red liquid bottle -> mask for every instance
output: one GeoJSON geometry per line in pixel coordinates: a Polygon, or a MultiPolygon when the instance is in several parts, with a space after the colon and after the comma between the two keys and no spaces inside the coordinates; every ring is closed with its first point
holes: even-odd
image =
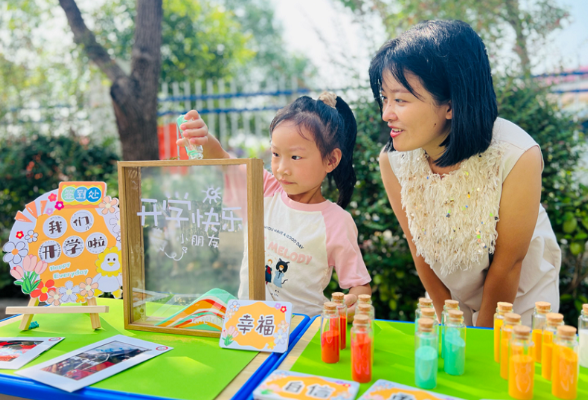
{"type": "Polygon", "coordinates": [[[373,336],[369,317],[365,315],[356,315],[354,319],[353,326],[350,333],[351,351],[351,357],[352,379],[357,382],[362,383],[369,383],[372,379],[372,372],[373,358],[372,354],[373,336]]]}
{"type": "Polygon", "coordinates": [[[344,293],[340,292],[334,292],[332,295],[332,302],[337,303],[337,308],[339,315],[340,326],[339,330],[340,334],[340,349],[345,349],[346,347],[347,320],[347,307],[344,300],[344,293]]]}
{"type": "Polygon", "coordinates": [[[340,343],[340,321],[336,303],[330,302],[325,302],[323,309],[323,313],[321,317],[321,329],[320,333],[321,337],[321,357],[323,362],[328,363],[336,363],[339,361],[340,343]]]}

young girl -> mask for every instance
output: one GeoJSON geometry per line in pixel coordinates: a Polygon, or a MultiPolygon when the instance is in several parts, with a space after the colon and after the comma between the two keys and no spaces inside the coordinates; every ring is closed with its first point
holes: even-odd
{"type": "MultiPolygon", "coordinates": [[[[357,230],[351,215],[343,209],[349,204],[356,180],[352,159],[357,132],[356,121],[350,108],[343,100],[332,93],[323,92],[316,101],[304,95],[279,111],[270,126],[272,160],[271,164],[273,175],[264,170],[264,215],[265,257],[268,265],[276,265],[268,272],[265,268],[266,300],[291,302],[295,312],[313,316],[319,314],[326,299],[323,292],[331,278],[333,267],[337,273],[340,287],[350,291],[345,300],[349,307],[354,304],[359,294],[371,294],[370,279],[357,242],[357,230]],[[321,193],[321,185],[328,174],[333,178],[339,191],[337,204],[327,201],[321,193]]],[[[196,111],[192,110],[184,116],[187,121],[180,126],[185,137],[177,141],[177,145],[202,145],[204,158],[230,158],[228,154],[208,131],[207,126],[196,111]]],[[[248,298],[247,287],[247,271],[241,271],[240,298],[248,298]]]]}

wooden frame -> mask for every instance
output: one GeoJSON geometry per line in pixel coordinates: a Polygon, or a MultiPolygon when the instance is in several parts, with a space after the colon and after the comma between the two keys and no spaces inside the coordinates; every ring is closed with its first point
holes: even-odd
{"type": "Polygon", "coordinates": [[[256,300],[265,300],[265,280],[262,272],[264,263],[263,202],[263,161],[256,159],[208,159],[206,160],[168,161],[152,161],[118,162],[119,194],[121,217],[121,235],[123,270],[123,281],[124,321],[125,329],[199,336],[220,337],[220,332],[177,328],[161,327],[134,322],[141,319],[141,311],[133,307],[133,289],[139,282],[145,282],[145,265],[143,252],[130,252],[129,243],[140,243],[140,247],[144,250],[142,226],[136,223],[130,224],[129,215],[136,215],[141,206],[141,167],[179,167],[244,165],[247,170],[247,219],[249,283],[249,299],[256,300]]]}

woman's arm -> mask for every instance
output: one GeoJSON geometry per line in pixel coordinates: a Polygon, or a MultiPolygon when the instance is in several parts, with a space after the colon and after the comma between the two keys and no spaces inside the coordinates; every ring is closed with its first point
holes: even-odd
{"type": "Polygon", "coordinates": [[[207,126],[201,118],[196,110],[191,110],[184,116],[185,122],[179,127],[183,132],[183,138],[177,140],[176,144],[180,146],[186,146],[189,142],[194,145],[203,145],[203,158],[208,159],[213,159],[230,158],[230,156],[222,147],[219,141],[214,136],[209,133],[207,126]]]}
{"type": "Polygon", "coordinates": [[[414,243],[408,226],[408,222],[406,214],[402,207],[400,191],[401,187],[398,180],[392,170],[387,153],[383,151],[380,155],[379,160],[381,175],[390,203],[406,237],[415,265],[419,277],[425,289],[433,301],[437,314],[439,319],[446,299],[451,299],[451,293],[421,256],[416,256],[416,247],[414,243]]]}
{"type": "Polygon", "coordinates": [[[519,159],[503,184],[499,212],[500,219],[497,225],[498,236],[493,261],[489,268],[485,281],[481,306],[476,325],[490,328],[493,324],[493,316],[498,301],[514,302],[519,285],[522,262],[527,253],[537,220],[541,194],[541,153],[539,148],[535,146],[524,153],[519,159]]]}

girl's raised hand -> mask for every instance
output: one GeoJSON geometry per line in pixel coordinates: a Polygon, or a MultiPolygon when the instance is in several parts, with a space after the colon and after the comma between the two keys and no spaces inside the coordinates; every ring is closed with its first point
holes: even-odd
{"type": "Polygon", "coordinates": [[[189,140],[190,144],[206,146],[208,142],[208,127],[200,117],[198,112],[195,110],[191,110],[183,117],[186,121],[178,127],[182,130],[182,138],[176,141],[176,144],[180,146],[187,146],[189,140]]]}

